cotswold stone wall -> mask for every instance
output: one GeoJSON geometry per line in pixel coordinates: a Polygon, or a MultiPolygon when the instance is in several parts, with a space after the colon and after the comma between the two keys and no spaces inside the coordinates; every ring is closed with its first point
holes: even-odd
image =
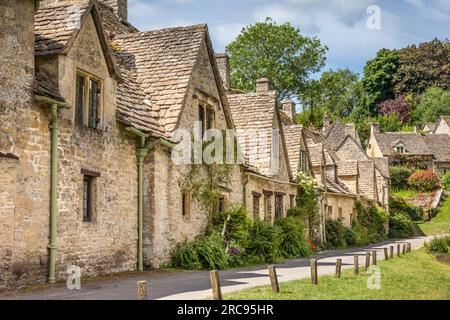
{"type": "Polygon", "coordinates": [[[326,213],[326,218],[336,220],[341,219],[344,225],[348,227],[351,227],[351,222],[354,216],[355,212],[354,213],[355,202],[356,198],[342,195],[326,193],[326,199],[327,205],[332,208],[330,212],[328,207],[326,213]]]}
{"type": "Polygon", "coordinates": [[[247,209],[252,219],[254,219],[256,215],[263,221],[265,220],[264,203],[264,197],[268,192],[273,194],[269,198],[269,206],[270,220],[266,222],[274,223],[275,218],[275,192],[283,196],[283,216],[285,217],[288,209],[291,208],[290,203],[290,195],[295,196],[297,193],[297,188],[295,185],[287,183],[282,183],[271,180],[255,175],[248,175],[248,181],[246,185],[246,197],[245,201],[247,209]],[[254,193],[261,195],[259,203],[259,214],[254,212],[254,193]]]}
{"type": "MultiPolygon", "coordinates": [[[[208,222],[207,210],[196,199],[192,199],[190,214],[186,216],[182,215],[182,185],[191,169],[189,165],[182,166],[172,163],[170,150],[159,147],[147,157],[145,165],[145,212],[144,259],[146,267],[157,268],[162,264],[170,261],[171,253],[177,244],[186,240],[191,240],[203,233],[208,222]]],[[[186,98],[186,104],[179,121],[179,128],[183,128],[193,132],[194,122],[199,120],[198,109],[199,104],[207,105],[214,108],[216,116],[216,128],[222,130],[227,128],[227,124],[207,49],[206,42],[203,42],[186,98]]],[[[235,166],[231,174],[231,184],[223,187],[223,192],[228,204],[242,203],[242,190],[241,175],[239,166],[235,166]]],[[[199,175],[206,179],[207,175],[204,170],[200,170],[199,175]]]]}
{"type": "MultiPolygon", "coordinates": [[[[111,117],[115,112],[115,82],[109,77],[104,59],[97,43],[92,21],[87,21],[88,28],[82,30],[72,50],[63,58],[54,57],[54,61],[39,59],[38,63],[45,64],[45,68],[57,71],[51,74],[59,84],[62,94],[70,104],[74,104],[75,66],[83,66],[83,70],[102,78],[104,86],[104,130],[95,130],[80,126],[72,122],[74,108],[60,113],[59,154],[58,169],[57,281],[65,279],[67,267],[74,265],[81,267],[82,277],[102,275],[136,269],[137,243],[137,172],[135,154],[135,141],[124,134],[124,130],[111,117]],[[94,179],[93,202],[93,218],[91,222],[82,222],[82,207],[83,176],[82,169],[97,172],[100,176],[94,179]],[[86,46],[95,51],[92,56],[97,58],[91,68],[83,62],[80,53],[86,46]]],[[[2,125],[0,135],[6,143],[2,143],[2,154],[11,153],[15,159],[0,157],[0,291],[29,284],[45,282],[48,275],[48,253],[50,213],[50,138],[48,106],[34,104],[32,90],[34,63],[34,44],[33,1],[8,1],[9,9],[6,21],[9,35],[5,47],[14,49],[14,60],[6,60],[12,53],[3,47],[0,51],[1,68],[8,61],[12,69],[1,73],[1,86],[7,90],[0,90],[0,118],[2,125]],[[31,35],[26,37],[28,31],[31,35]]],[[[4,7],[1,7],[0,14],[4,14],[4,7]]]]}

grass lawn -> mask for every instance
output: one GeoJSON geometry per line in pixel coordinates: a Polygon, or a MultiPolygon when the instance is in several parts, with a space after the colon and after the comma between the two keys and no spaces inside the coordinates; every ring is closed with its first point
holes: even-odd
{"type": "Polygon", "coordinates": [[[319,285],[313,286],[309,279],[284,283],[280,283],[281,294],[274,294],[269,286],[250,289],[223,296],[227,300],[248,300],[252,299],[261,300],[377,300],[450,300],[450,266],[437,261],[436,257],[428,254],[423,249],[392,260],[379,262],[381,273],[381,290],[371,290],[367,288],[367,282],[369,275],[363,271],[359,276],[354,276],[352,270],[344,270],[342,278],[337,279],[333,276],[319,276],[319,285]]]}
{"type": "Polygon", "coordinates": [[[414,190],[409,190],[409,189],[407,190],[402,190],[392,191],[392,195],[402,198],[408,198],[415,197],[418,193],[418,192],[414,190]]]}
{"type": "Polygon", "coordinates": [[[422,232],[426,235],[433,235],[441,233],[448,233],[450,226],[450,196],[447,197],[443,204],[441,209],[436,217],[435,217],[428,222],[424,223],[420,223],[418,226],[422,232]]]}

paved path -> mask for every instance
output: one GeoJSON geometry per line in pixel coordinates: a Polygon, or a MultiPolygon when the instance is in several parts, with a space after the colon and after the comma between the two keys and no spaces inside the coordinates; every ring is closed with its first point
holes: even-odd
{"type": "MultiPolygon", "coordinates": [[[[211,297],[209,274],[207,271],[181,272],[155,271],[149,271],[140,274],[136,274],[88,282],[83,284],[81,290],[68,290],[64,283],[52,287],[24,292],[18,292],[5,296],[0,296],[0,299],[57,300],[103,300],[136,299],[137,293],[137,280],[147,280],[149,287],[149,299],[188,300],[196,300],[207,299],[211,297]]],[[[330,251],[324,252],[315,257],[318,261],[318,271],[319,275],[334,273],[336,258],[342,258],[343,269],[353,268],[353,255],[361,254],[360,262],[363,266],[365,253],[369,251],[377,250],[378,261],[384,259],[384,248],[395,244],[395,255],[396,253],[396,244],[409,242],[414,250],[422,247],[426,237],[419,237],[394,241],[388,241],[362,248],[356,248],[339,251],[330,251]]],[[[233,292],[248,288],[270,284],[268,276],[267,265],[250,268],[229,270],[220,272],[221,284],[223,293],[233,292]]],[[[284,282],[310,277],[309,258],[290,260],[283,264],[276,264],[279,281],[284,282]]]]}

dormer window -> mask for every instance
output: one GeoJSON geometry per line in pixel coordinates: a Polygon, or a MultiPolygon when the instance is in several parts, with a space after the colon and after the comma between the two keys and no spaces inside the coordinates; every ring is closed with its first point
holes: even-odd
{"type": "Polygon", "coordinates": [[[299,167],[300,171],[304,173],[308,173],[308,155],[306,151],[305,150],[301,150],[300,153],[300,157],[299,161],[300,166],[299,167]]]}
{"type": "Polygon", "coordinates": [[[100,79],[82,72],[77,72],[76,81],[75,113],[75,122],[79,125],[88,127],[94,129],[98,129],[101,122],[102,83],[100,79]]]}
{"type": "Polygon", "coordinates": [[[394,148],[395,152],[400,154],[404,154],[406,153],[406,149],[404,145],[402,144],[397,144],[394,148]]]}

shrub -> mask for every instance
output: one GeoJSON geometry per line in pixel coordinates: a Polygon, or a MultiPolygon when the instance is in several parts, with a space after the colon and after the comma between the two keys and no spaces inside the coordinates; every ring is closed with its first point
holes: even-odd
{"type": "Polygon", "coordinates": [[[352,228],[345,228],[344,234],[344,238],[347,245],[352,246],[357,244],[357,231],[352,228]]]}
{"type": "Polygon", "coordinates": [[[394,238],[405,238],[414,235],[415,231],[415,226],[413,222],[409,216],[403,213],[400,212],[396,213],[392,213],[389,218],[389,237],[394,238]]]}
{"type": "Polygon", "coordinates": [[[255,220],[252,225],[249,229],[249,235],[247,243],[245,245],[246,254],[250,257],[251,262],[258,263],[269,263],[277,261],[280,257],[280,230],[278,227],[272,226],[264,222],[259,220],[255,220]]]}
{"type": "Polygon", "coordinates": [[[248,217],[248,213],[245,207],[239,206],[237,207],[233,207],[225,212],[221,213],[217,213],[213,215],[213,224],[216,230],[222,233],[225,224],[225,229],[224,238],[227,242],[233,240],[239,243],[245,243],[248,237],[248,230],[251,224],[251,222],[248,217]]]}
{"type": "Polygon", "coordinates": [[[280,230],[280,255],[288,259],[304,257],[308,256],[312,254],[312,247],[308,245],[305,239],[303,231],[303,226],[299,219],[294,217],[288,217],[283,219],[279,219],[276,221],[276,225],[280,230]]]}
{"type": "Polygon", "coordinates": [[[448,191],[450,191],[450,171],[447,172],[447,173],[442,176],[441,181],[442,188],[448,191]]]}
{"type": "Polygon", "coordinates": [[[346,229],[341,220],[327,220],[326,223],[326,248],[331,249],[345,248],[347,244],[346,243],[344,233],[345,235],[345,229],[346,229]]]}
{"type": "Polygon", "coordinates": [[[390,197],[389,200],[389,207],[391,212],[394,213],[402,213],[406,214],[414,221],[421,221],[423,218],[423,209],[420,207],[414,206],[409,204],[403,199],[396,197],[390,197]]]}
{"type": "Polygon", "coordinates": [[[225,250],[221,236],[217,231],[208,236],[202,236],[191,242],[187,242],[177,245],[172,256],[172,266],[181,268],[194,270],[199,269],[225,269],[228,265],[228,256],[225,250]]]}
{"type": "Polygon", "coordinates": [[[413,171],[410,169],[406,167],[402,166],[395,166],[390,168],[391,186],[394,190],[398,190],[405,189],[408,187],[408,179],[412,173],[413,171]]]}
{"type": "Polygon", "coordinates": [[[439,180],[437,175],[431,170],[426,170],[422,171],[418,171],[414,173],[410,176],[408,180],[408,184],[413,188],[419,191],[426,192],[435,190],[438,186],[439,180]]]}
{"type": "Polygon", "coordinates": [[[429,245],[427,245],[427,250],[428,252],[437,253],[449,253],[450,236],[446,236],[448,237],[438,237],[433,239],[429,245]]]}

